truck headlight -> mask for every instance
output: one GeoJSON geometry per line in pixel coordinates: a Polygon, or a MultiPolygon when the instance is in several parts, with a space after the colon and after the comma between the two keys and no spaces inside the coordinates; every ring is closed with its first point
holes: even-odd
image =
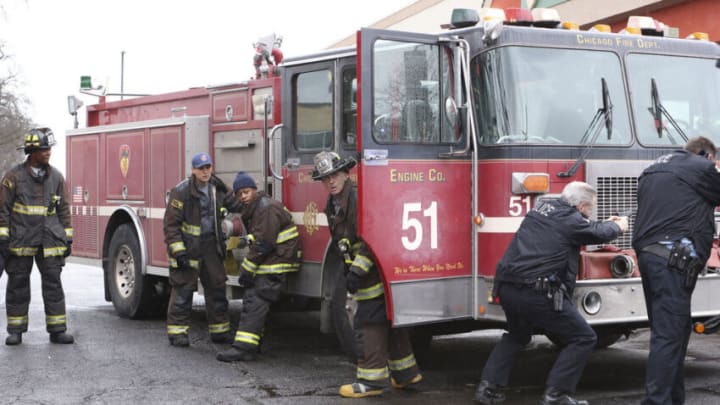
{"type": "Polygon", "coordinates": [[[599,293],[594,291],[590,291],[583,296],[582,301],[582,306],[586,313],[590,315],[596,315],[600,310],[602,306],[602,299],[599,293]]]}

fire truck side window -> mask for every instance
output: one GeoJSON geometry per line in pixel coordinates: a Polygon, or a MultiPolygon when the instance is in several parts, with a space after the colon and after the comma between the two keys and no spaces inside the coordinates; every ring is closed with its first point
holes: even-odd
{"type": "Polygon", "coordinates": [[[294,106],[295,126],[294,130],[295,136],[295,145],[298,150],[320,150],[332,148],[333,142],[333,94],[332,75],[329,69],[302,73],[295,78],[295,101],[294,106]]]}
{"type": "Polygon", "coordinates": [[[342,109],[343,113],[342,120],[342,131],[345,148],[355,149],[357,138],[356,132],[357,124],[357,89],[356,68],[348,68],[343,71],[342,98],[342,109]]]}
{"type": "Polygon", "coordinates": [[[678,128],[689,138],[697,136],[704,136],[720,143],[720,70],[715,59],[711,59],[649,54],[630,54],[627,58],[628,79],[636,125],[637,135],[639,142],[646,145],[683,145],[684,141],[678,132],[678,128]],[[652,112],[655,108],[652,101],[651,92],[653,78],[657,89],[658,98],[657,102],[663,106],[674,120],[678,127],[674,126],[666,116],[662,116],[663,133],[659,138],[652,112]]]}
{"type": "Polygon", "coordinates": [[[373,136],[378,143],[405,143],[426,144],[453,143],[457,141],[453,135],[440,135],[441,131],[447,131],[447,126],[440,125],[442,112],[440,100],[442,94],[448,94],[446,89],[441,87],[441,82],[445,87],[449,82],[444,83],[440,73],[446,73],[448,63],[444,58],[441,64],[440,48],[435,45],[412,43],[384,40],[377,40],[373,48],[373,136]]]}

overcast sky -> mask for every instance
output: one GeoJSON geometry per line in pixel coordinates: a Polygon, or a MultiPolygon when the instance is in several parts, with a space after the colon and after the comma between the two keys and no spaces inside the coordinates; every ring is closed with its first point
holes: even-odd
{"type": "MultiPolygon", "coordinates": [[[[238,82],[253,76],[252,58],[254,54],[253,44],[259,37],[274,33],[283,36],[282,50],[285,56],[297,56],[318,51],[414,2],[414,0],[159,0],[0,0],[0,36],[13,60],[13,70],[19,74],[22,92],[32,104],[28,113],[37,124],[50,127],[58,138],[58,147],[54,148],[51,164],[65,171],[65,131],[73,127],[73,121],[67,110],[67,95],[76,95],[87,105],[98,102],[96,98],[78,93],[81,75],[89,75],[109,84],[109,92],[120,93],[121,52],[125,50],[124,63],[124,89],[126,93],[159,93],[215,84],[238,82]]],[[[80,127],[84,126],[84,108],[79,113],[80,127]]]]}

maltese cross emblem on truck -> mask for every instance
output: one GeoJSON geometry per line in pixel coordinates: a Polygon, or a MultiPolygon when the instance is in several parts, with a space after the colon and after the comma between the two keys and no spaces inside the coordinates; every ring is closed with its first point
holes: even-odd
{"type": "Polygon", "coordinates": [[[126,144],[122,144],[119,149],[119,160],[121,172],[123,178],[127,178],[128,168],[129,170],[130,151],[130,147],[126,144]]]}

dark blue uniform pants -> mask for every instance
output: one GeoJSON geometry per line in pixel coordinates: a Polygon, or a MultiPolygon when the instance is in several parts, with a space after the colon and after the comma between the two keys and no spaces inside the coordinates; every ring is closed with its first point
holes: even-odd
{"type": "Polygon", "coordinates": [[[482,379],[503,386],[507,386],[512,365],[517,353],[529,343],[535,330],[540,329],[555,337],[564,345],[547,377],[546,386],[573,393],[575,390],[587,360],[593,349],[597,340],[595,332],[580,315],[572,303],[565,297],[563,311],[554,312],[552,301],[543,293],[534,291],[532,287],[503,283],[499,289],[500,302],[507,317],[508,329],[490,355],[482,372],[482,379]]]}
{"type": "Polygon", "coordinates": [[[643,252],[638,257],[651,332],[649,357],[646,366],[646,395],[641,404],[684,404],[685,396],[683,373],[683,365],[691,332],[691,301],[692,289],[684,288],[684,274],[667,268],[667,260],[651,253],[643,252]]]}

